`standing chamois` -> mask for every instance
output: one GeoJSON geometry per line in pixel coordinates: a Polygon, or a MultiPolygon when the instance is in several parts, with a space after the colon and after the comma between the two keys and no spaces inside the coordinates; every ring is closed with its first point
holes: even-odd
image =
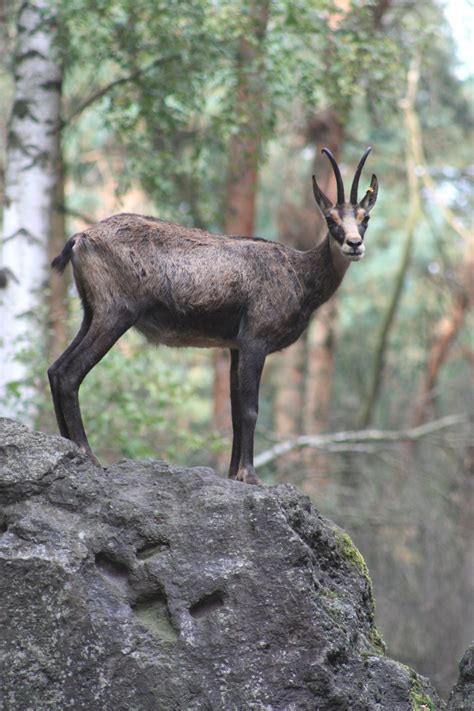
{"type": "Polygon", "coordinates": [[[364,197],[358,202],[357,194],[360,175],[369,152],[369,147],[359,162],[351,188],[350,202],[345,201],[343,181],[336,161],[329,149],[322,149],[331,162],[337,183],[336,205],[322,192],[313,176],[314,198],[329,228],[325,239],[311,250],[302,252],[271,241],[244,237],[217,235],[150,217],[131,214],[119,214],[106,219],[69,239],[61,253],[52,261],[52,267],[62,273],[70,259],[84,312],[82,324],[74,340],[48,371],[57,422],[62,436],[70,439],[93,457],[84,428],[79,407],[78,391],[83,379],[128,329],[135,326],[152,343],[170,346],[228,347],[231,355],[230,386],[233,438],[229,477],[251,484],[258,483],[253,464],[254,434],[257,418],[259,385],[266,355],[293,344],[308,325],[311,314],[331,297],[340,284],[350,263],[362,259],[365,249],[363,242],[371,210],[377,199],[378,183],[375,174],[364,197]]]}

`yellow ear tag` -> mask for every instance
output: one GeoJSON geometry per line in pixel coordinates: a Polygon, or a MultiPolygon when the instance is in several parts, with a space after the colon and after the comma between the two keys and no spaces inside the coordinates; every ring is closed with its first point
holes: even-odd
{"type": "Polygon", "coordinates": [[[372,193],[374,192],[374,188],[370,187],[367,190],[367,192],[372,193]]]}

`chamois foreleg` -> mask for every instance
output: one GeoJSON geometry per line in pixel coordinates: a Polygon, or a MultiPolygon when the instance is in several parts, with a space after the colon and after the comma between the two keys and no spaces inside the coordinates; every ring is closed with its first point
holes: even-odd
{"type": "Polygon", "coordinates": [[[239,358],[239,351],[236,349],[230,349],[231,360],[230,375],[230,388],[231,408],[233,432],[232,450],[228,476],[232,479],[236,479],[238,472],[241,454],[241,413],[238,372],[239,358]]]}
{"type": "Polygon", "coordinates": [[[255,429],[258,413],[258,398],[260,381],[266,355],[265,350],[256,344],[245,344],[240,350],[238,366],[238,376],[241,430],[241,452],[239,470],[236,479],[251,484],[259,484],[260,482],[256,475],[253,463],[254,449],[254,439],[255,429]]]}
{"type": "Polygon", "coordinates": [[[67,436],[94,458],[86,436],[80,410],[78,393],[80,385],[89,371],[102,359],[115,343],[137,320],[127,309],[115,314],[94,314],[87,332],[81,340],[78,339],[74,348],[70,347],[56,362],[52,367],[55,384],[55,396],[67,436]]]}

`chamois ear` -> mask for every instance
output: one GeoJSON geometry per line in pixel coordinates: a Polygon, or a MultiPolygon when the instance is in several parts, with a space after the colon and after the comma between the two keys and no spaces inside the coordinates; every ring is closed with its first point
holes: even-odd
{"type": "Polygon", "coordinates": [[[314,174],[312,177],[313,193],[317,204],[324,217],[326,215],[327,211],[333,207],[333,203],[329,199],[322,191],[319,187],[316,180],[314,174]]]}
{"type": "Polygon", "coordinates": [[[359,207],[363,209],[368,213],[372,209],[376,202],[378,193],[378,182],[377,178],[373,173],[370,186],[367,191],[365,195],[359,203],[359,207]]]}

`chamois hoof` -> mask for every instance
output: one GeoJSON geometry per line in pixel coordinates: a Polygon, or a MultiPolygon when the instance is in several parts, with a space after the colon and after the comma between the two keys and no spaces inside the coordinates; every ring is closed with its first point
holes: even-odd
{"type": "Polygon", "coordinates": [[[80,451],[84,454],[86,455],[90,462],[96,466],[101,469],[105,469],[105,468],[98,459],[91,451],[86,449],[87,448],[80,447],[80,451]]]}
{"type": "Polygon", "coordinates": [[[254,470],[248,469],[243,469],[238,472],[236,479],[247,484],[254,485],[263,486],[262,482],[256,475],[254,470]]]}

